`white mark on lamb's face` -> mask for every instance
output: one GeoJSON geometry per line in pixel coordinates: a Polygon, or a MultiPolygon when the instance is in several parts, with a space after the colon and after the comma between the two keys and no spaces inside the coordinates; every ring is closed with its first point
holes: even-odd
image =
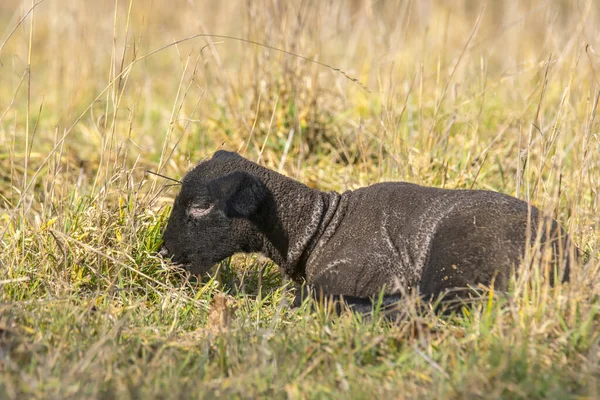
{"type": "Polygon", "coordinates": [[[189,217],[193,219],[197,220],[206,216],[214,209],[214,204],[207,205],[207,206],[197,203],[192,203],[188,208],[187,212],[189,217]]]}

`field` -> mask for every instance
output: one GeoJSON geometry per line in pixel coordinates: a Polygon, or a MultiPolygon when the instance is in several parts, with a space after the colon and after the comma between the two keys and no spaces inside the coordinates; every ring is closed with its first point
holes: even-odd
{"type": "Polygon", "coordinates": [[[279,1],[1,0],[0,11],[0,399],[47,398],[508,398],[600,398],[600,118],[597,114],[600,87],[600,2],[593,0],[505,0],[279,1]],[[515,279],[508,294],[482,290],[482,298],[459,313],[441,316],[409,299],[402,304],[407,315],[396,323],[346,312],[339,316],[307,304],[293,309],[291,285],[268,260],[256,255],[237,255],[212,269],[210,275],[196,278],[174,269],[156,254],[177,187],[148,170],[176,179],[218,149],[232,150],[321,190],[345,191],[381,181],[398,180],[449,188],[491,189],[526,199],[557,219],[570,233],[585,256],[568,283],[551,288],[539,275],[540,265],[515,279]]]}

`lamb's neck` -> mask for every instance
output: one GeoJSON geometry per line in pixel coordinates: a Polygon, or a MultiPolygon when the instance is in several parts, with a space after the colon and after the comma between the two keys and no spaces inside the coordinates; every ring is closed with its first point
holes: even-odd
{"type": "Polygon", "coordinates": [[[326,193],[310,188],[298,182],[278,174],[278,176],[270,176],[272,171],[268,171],[267,176],[261,177],[272,195],[272,202],[263,208],[259,229],[264,236],[263,244],[260,252],[270,258],[286,271],[289,276],[296,280],[304,278],[305,274],[306,261],[326,227],[337,205],[340,195],[334,192],[326,193]]]}

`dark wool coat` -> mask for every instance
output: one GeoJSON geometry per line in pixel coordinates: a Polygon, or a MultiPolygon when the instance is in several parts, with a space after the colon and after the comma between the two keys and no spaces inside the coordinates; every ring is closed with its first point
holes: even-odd
{"type": "Polygon", "coordinates": [[[365,298],[376,296],[384,289],[386,295],[397,295],[414,290],[425,296],[433,296],[451,289],[480,284],[506,288],[511,271],[519,266],[527,250],[537,242],[555,269],[549,272],[549,278],[568,279],[570,242],[567,235],[554,220],[540,217],[537,209],[516,198],[495,192],[479,190],[448,190],[399,182],[381,183],[342,194],[315,190],[233,153],[218,150],[212,158],[199,164],[185,176],[181,190],[175,201],[164,237],[163,253],[194,273],[203,273],[216,263],[238,252],[260,252],[274,261],[294,280],[311,284],[328,294],[365,298]]]}

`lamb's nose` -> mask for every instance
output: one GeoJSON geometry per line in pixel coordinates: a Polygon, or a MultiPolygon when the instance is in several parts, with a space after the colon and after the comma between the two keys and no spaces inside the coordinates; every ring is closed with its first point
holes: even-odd
{"type": "Polygon", "coordinates": [[[163,244],[160,249],[159,254],[161,257],[165,258],[169,256],[169,251],[165,245],[163,244]]]}

